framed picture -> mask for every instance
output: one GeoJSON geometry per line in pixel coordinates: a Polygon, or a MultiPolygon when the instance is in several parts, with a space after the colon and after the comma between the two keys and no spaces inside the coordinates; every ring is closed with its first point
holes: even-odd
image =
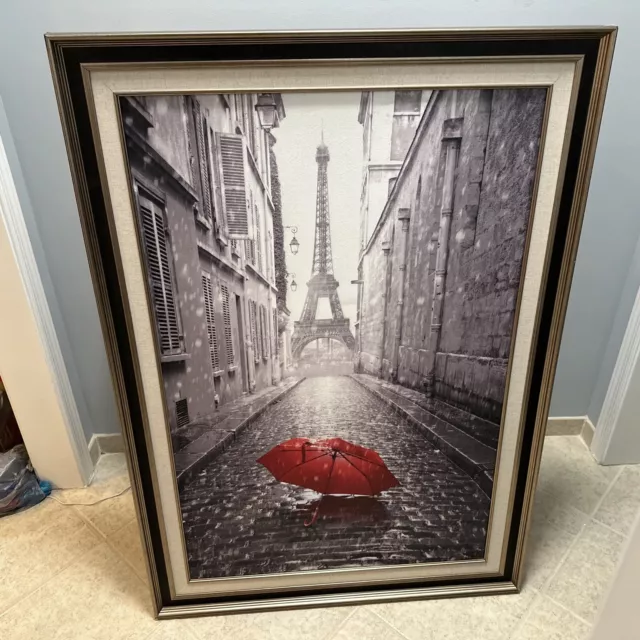
{"type": "Polygon", "coordinates": [[[348,32],[49,35],[47,40],[86,243],[119,405],[134,494],[158,613],[161,617],[414,598],[516,592],[522,580],[524,550],[562,327],[616,32],[615,28],[348,32]]]}

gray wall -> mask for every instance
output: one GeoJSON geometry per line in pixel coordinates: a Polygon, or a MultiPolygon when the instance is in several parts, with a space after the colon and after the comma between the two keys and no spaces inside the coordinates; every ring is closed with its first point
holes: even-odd
{"type": "Polygon", "coordinates": [[[70,337],[63,345],[65,358],[78,372],[73,386],[82,394],[87,405],[86,430],[112,431],[116,416],[97,316],[43,40],[43,32],[216,30],[267,29],[497,26],[591,24],[618,24],[621,28],[562,347],[551,410],[553,415],[590,415],[595,422],[602,401],[592,397],[599,380],[608,380],[625,322],[614,322],[616,314],[624,319],[630,309],[629,295],[622,295],[640,232],[640,218],[636,210],[634,180],[635,152],[640,142],[640,131],[633,125],[637,100],[637,62],[640,58],[640,11],[632,0],[452,0],[442,4],[421,0],[327,0],[323,4],[290,0],[227,2],[217,0],[112,0],[98,3],[82,0],[18,0],[3,5],[0,23],[0,88],[44,251],[37,253],[41,268],[50,272],[49,298],[60,307],[56,325],[70,337]]]}
{"type": "MultiPolygon", "coordinates": [[[[21,166],[3,102],[0,95],[0,137],[5,148],[36,260],[61,349],[85,434],[88,443],[93,433],[105,433],[116,432],[120,429],[115,415],[116,410],[112,392],[104,376],[108,373],[104,351],[100,342],[100,334],[94,337],[95,373],[90,380],[81,381],[78,370],[78,366],[69,336],[64,314],[58,301],[58,296],[53,278],[50,272],[38,225],[21,166]],[[85,395],[89,393],[89,403],[85,395]]],[[[95,305],[89,297],[88,313],[96,315],[95,305]]],[[[90,317],[91,322],[97,322],[97,318],[90,317]]],[[[84,364],[91,365],[90,360],[85,360],[84,364]]]]}

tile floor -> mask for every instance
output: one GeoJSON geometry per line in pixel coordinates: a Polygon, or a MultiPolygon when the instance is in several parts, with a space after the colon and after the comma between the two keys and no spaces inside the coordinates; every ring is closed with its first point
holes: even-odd
{"type": "Polygon", "coordinates": [[[125,491],[93,506],[65,506],[51,499],[23,513],[0,519],[0,637],[4,640],[74,639],[187,640],[437,640],[587,640],[600,598],[614,572],[616,562],[640,505],[640,467],[601,467],[595,464],[580,438],[555,436],[546,439],[528,555],[526,583],[520,595],[403,603],[157,622],[152,616],[145,572],[124,459],[120,453],[102,457],[94,484],[88,489],[56,492],[57,500],[68,503],[89,502],[125,491]]]}

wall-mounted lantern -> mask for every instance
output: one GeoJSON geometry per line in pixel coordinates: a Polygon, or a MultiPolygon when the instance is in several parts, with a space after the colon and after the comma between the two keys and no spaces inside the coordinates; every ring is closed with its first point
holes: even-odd
{"type": "Polygon", "coordinates": [[[283,228],[292,230],[293,238],[289,244],[292,255],[296,255],[298,252],[300,244],[295,235],[298,231],[298,228],[295,226],[286,226],[286,224],[283,228]]]}
{"type": "Polygon", "coordinates": [[[270,93],[262,93],[257,95],[257,103],[255,107],[262,130],[269,131],[278,126],[279,122],[277,107],[274,95],[270,93]]]}

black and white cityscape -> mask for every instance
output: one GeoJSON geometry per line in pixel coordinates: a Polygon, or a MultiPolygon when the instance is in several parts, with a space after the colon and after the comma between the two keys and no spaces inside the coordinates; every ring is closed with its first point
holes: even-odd
{"type": "Polygon", "coordinates": [[[420,90],[263,94],[156,95],[121,98],[121,111],[164,387],[191,579],[370,566],[386,566],[484,558],[502,413],[537,167],[547,90],[521,89],[420,90]]]}

